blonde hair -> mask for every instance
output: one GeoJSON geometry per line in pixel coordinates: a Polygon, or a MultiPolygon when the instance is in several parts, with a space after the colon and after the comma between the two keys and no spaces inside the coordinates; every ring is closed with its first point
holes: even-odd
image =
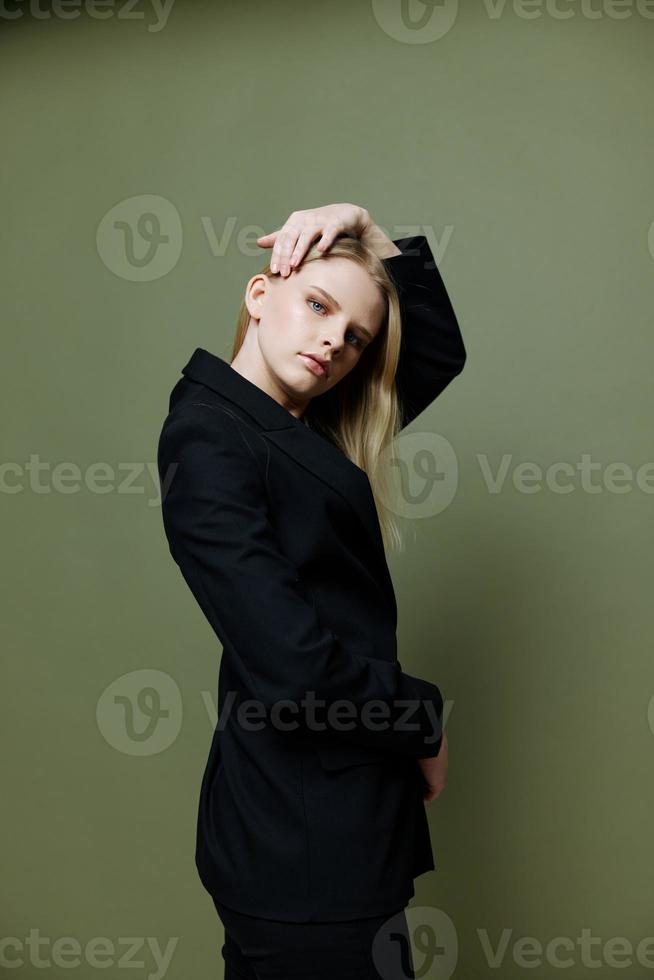
{"type": "MultiPolygon", "coordinates": [[[[355,367],[327,392],[311,400],[303,415],[303,421],[326,437],[368,475],[377,511],[385,549],[391,547],[402,550],[403,542],[398,522],[384,503],[391,496],[389,467],[380,461],[389,459],[390,453],[383,453],[400,430],[401,406],[395,384],[395,376],[399,359],[401,335],[401,311],[396,287],[379,257],[357,238],[341,234],[323,254],[313,244],[300,264],[334,256],[344,257],[357,262],[364,267],[383,295],[385,302],[381,329],[364,350],[355,367]]],[[[250,321],[250,315],[244,299],[239,312],[232,354],[233,360],[243,343],[250,321]]],[[[260,271],[271,279],[280,273],[272,273],[267,262],[260,271]]]]}

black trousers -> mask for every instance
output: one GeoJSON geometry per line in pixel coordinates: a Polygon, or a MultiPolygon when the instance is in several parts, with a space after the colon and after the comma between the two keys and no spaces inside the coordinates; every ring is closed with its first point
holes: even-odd
{"type": "Polygon", "coordinates": [[[405,910],[372,918],[334,922],[293,923],[252,917],[223,906],[214,900],[214,904],[224,927],[225,941],[221,951],[225,964],[224,980],[415,980],[413,962],[405,910]]]}

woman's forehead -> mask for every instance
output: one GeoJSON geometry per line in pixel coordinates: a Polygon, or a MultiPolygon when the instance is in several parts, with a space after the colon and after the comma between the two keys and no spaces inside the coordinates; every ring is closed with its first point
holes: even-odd
{"type": "Polygon", "coordinates": [[[359,318],[362,325],[369,327],[371,323],[377,323],[378,318],[384,307],[384,298],[379,288],[364,267],[358,263],[339,256],[309,262],[304,264],[289,277],[289,283],[294,279],[297,285],[321,290],[331,304],[348,314],[353,319],[359,318]]]}

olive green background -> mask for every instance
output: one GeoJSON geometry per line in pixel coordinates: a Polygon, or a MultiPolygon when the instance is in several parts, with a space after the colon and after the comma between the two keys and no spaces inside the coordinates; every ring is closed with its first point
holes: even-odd
{"type": "Polygon", "coordinates": [[[652,61],[654,11],[628,4],[437,5],[431,10],[412,0],[409,15],[441,18],[442,34],[420,43],[398,3],[176,2],[161,26],[151,4],[105,6],[106,19],[8,1],[0,20],[3,354],[0,364],[3,440],[3,860],[0,938],[13,937],[3,953],[17,978],[44,976],[26,942],[31,929],[50,939],[39,950],[52,975],[158,977],[149,943],[177,941],[165,977],[221,977],[222,927],[193,867],[197,797],[211,734],[220,646],[166,550],[155,478],[156,445],[170,390],[197,345],[228,358],[243,286],[265,261],[253,239],[280,226],[292,211],[345,200],[364,206],[391,237],[427,233],[458,316],[469,356],[464,371],[408,431],[447,440],[456,460],[452,501],[439,510],[438,494],[407,522],[407,551],[389,559],[399,604],[399,652],[404,669],[439,683],[447,700],[450,762],[448,787],[428,809],[438,871],[417,879],[414,905],[426,922],[452,920],[440,938],[448,946],[423,977],[595,977],[645,977],[654,969],[654,941],[637,956],[637,943],[654,933],[652,566],[652,311],[654,296],[652,61]],[[151,224],[136,225],[143,211],[160,215],[161,255],[146,261],[151,224]],[[601,941],[591,947],[597,969],[585,965],[578,941],[585,928],[601,941]],[[85,947],[100,937],[111,943],[103,971],[85,947]],[[486,956],[489,945],[508,944],[496,969],[486,956]],[[578,470],[586,453],[593,465],[590,484],[578,470]],[[504,459],[506,477],[494,491],[489,483],[504,459]],[[555,937],[568,938],[570,949],[545,950],[555,937]],[[89,480],[104,463],[104,493],[89,480]],[[138,938],[129,965],[124,937],[138,938]]]}

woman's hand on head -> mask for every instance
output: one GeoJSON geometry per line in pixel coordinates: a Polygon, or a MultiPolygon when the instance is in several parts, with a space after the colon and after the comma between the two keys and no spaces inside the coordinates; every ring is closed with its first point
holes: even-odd
{"type": "Polygon", "coordinates": [[[338,235],[349,234],[362,238],[373,222],[366,208],[347,203],[341,203],[293,212],[281,228],[257,238],[257,244],[264,248],[273,248],[270,264],[271,271],[285,276],[298,266],[315,240],[319,239],[317,246],[321,252],[326,252],[338,235]]]}
{"type": "Polygon", "coordinates": [[[424,801],[429,802],[436,799],[447,783],[448,763],[448,752],[447,735],[444,731],[441,747],[437,756],[417,760],[426,784],[423,796],[424,801]]]}

